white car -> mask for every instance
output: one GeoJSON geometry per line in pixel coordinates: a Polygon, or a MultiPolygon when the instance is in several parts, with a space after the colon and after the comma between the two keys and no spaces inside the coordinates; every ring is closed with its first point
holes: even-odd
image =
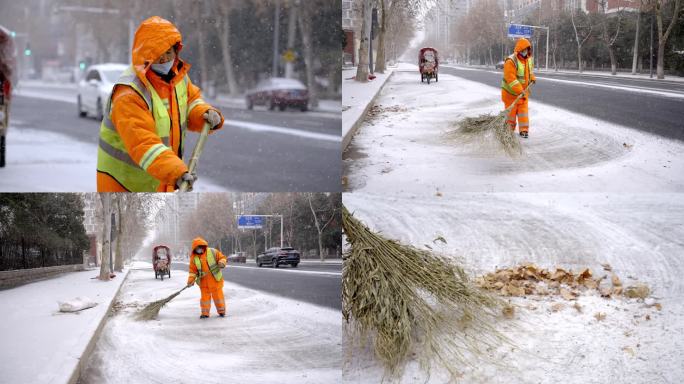
{"type": "Polygon", "coordinates": [[[90,115],[102,120],[106,103],[107,103],[114,86],[121,74],[129,65],[125,64],[109,63],[107,64],[100,64],[91,66],[86,70],[85,75],[80,81],[78,85],[78,89],[77,104],[79,116],[84,117],[90,115]]]}

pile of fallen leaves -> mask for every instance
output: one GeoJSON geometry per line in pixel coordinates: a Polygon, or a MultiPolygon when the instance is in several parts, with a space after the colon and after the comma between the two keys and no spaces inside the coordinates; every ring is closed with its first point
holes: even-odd
{"type": "Polygon", "coordinates": [[[577,273],[557,267],[554,271],[537,267],[532,263],[509,268],[498,269],[494,272],[476,278],[476,284],[485,289],[497,292],[504,296],[519,296],[536,295],[541,296],[558,295],[567,300],[574,300],[583,292],[596,291],[603,297],[608,297],[623,295],[630,298],[645,298],[650,295],[650,290],[646,284],[640,284],[624,287],[621,280],[616,274],[612,273],[609,265],[604,265],[604,270],[611,273],[610,279],[606,273],[596,278],[590,268],[586,268],[577,273]]]}

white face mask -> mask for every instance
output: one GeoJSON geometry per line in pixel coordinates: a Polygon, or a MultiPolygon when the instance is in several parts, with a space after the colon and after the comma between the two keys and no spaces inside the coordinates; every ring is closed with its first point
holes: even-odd
{"type": "Polygon", "coordinates": [[[172,60],[162,64],[153,64],[151,65],[151,69],[155,72],[160,75],[164,75],[168,74],[172,67],[174,62],[173,60],[172,60]]]}
{"type": "Polygon", "coordinates": [[[523,57],[527,57],[528,56],[528,52],[527,50],[523,50],[521,53],[522,58],[523,57]]]}

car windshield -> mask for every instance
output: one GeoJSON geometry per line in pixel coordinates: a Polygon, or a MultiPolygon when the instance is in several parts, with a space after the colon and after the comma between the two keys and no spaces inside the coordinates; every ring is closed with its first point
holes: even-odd
{"type": "Polygon", "coordinates": [[[99,71],[101,72],[103,76],[105,81],[111,83],[115,83],[118,79],[123,71],[119,70],[108,69],[107,70],[103,70],[99,71]]]}

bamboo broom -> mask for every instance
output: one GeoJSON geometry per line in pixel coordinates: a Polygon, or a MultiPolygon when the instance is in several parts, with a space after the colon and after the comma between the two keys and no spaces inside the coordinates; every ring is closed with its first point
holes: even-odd
{"type": "Polygon", "coordinates": [[[475,363],[473,357],[479,355],[483,347],[496,347],[506,339],[492,326],[503,304],[501,300],[478,288],[470,281],[464,269],[451,260],[433,253],[391,240],[373,232],[342,206],[342,224],[350,249],[345,255],[342,277],[343,281],[343,316],[351,330],[359,334],[363,342],[372,342],[375,355],[384,365],[386,374],[398,375],[413,349],[422,348],[420,356],[427,360],[434,357],[453,374],[458,374],[455,365],[475,363]]]}
{"type": "MultiPolygon", "coordinates": [[[[194,175],[198,164],[199,158],[203,151],[206,140],[211,127],[210,123],[205,121],[197,143],[194,149],[191,157],[189,162],[188,171],[190,174],[194,175]]],[[[187,192],[190,185],[188,181],[183,181],[180,186],[179,189],[180,192],[187,192]]]]}
{"type": "Polygon", "coordinates": [[[488,114],[481,115],[477,117],[469,117],[460,122],[459,125],[461,132],[468,134],[475,134],[484,135],[488,133],[493,132],[497,143],[504,152],[511,157],[522,155],[522,146],[518,137],[513,130],[509,128],[506,122],[508,116],[520,99],[528,92],[534,83],[532,83],[520,94],[510,106],[495,116],[488,114]]]}
{"type": "Polygon", "coordinates": [[[137,314],[136,318],[139,320],[150,320],[156,318],[158,314],[162,307],[177,296],[183,291],[190,286],[185,286],[185,287],[165,298],[151,303],[147,305],[137,314]]]}

